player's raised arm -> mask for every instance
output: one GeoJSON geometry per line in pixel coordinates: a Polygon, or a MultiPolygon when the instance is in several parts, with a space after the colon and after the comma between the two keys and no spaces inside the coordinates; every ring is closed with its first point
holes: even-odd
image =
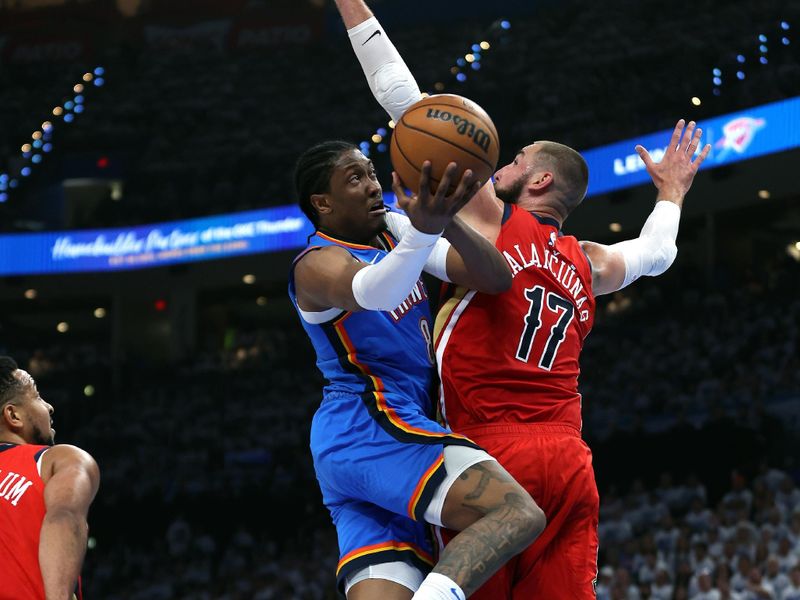
{"type": "Polygon", "coordinates": [[[607,294],[625,287],[642,276],[656,276],[666,271],[672,264],[677,254],[676,242],[682,205],[700,166],[712,147],[707,144],[695,159],[694,155],[699,148],[702,131],[692,120],[687,127],[682,118],[676,125],[669,146],[661,162],[655,163],[647,151],[640,144],[635,147],[658,190],[656,206],[644,225],[638,238],[608,246],[586,241],[580,242],[592,265],[593,289],[595,295],[607,294]]]}
{"type": "MultiPolygon", "coordinates": [[[[337,8],[343,20],[355,54],[358,59],[374,97],[394,121],[398,121],[407,109],[422,98],[417,82],[385,31],[363,0],[335,0],[337,8]]],[[[502,205],[495,197],[492,181],[488,180],[470,202],[464,206],[459,215],[463,221],[493,243],[497,233],[496,223],[502,215],[502,205]]]]}
{"type": "Polygon", "coordinates": [[[397,121],[408,108],[422,98],[421,93],[416,81],[407,66],[378,21],[363,0],[336,0],[337,7],[346,27],[354,51],[361,65],[372,93],[393,120],[397,121]]]}
{"type": "Polygon", "coordinates": [[[88,530],[87,517],[90,505],[97,492],[99,484],[99,470],[96,463],[88,453],[73,446],[61,445],[48,450],[42,458],[42,475],[45,482],[44,499],[46,511],[40,534],[39,560],[45,591],[46,600],[72,600],[87,546],[88,530]]]}

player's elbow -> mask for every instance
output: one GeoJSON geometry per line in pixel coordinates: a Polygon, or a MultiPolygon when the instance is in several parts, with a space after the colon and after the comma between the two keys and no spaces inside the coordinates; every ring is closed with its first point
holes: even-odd
{"type": "Polygon", "coordinates": [[[498,265],[485,275],[479,278],[475,278],[468,287],[487,294],[494,295],[502,293],[510,289],[513,282],[513,277],[509,268],[504,262],[498,265]]]}
{"type": "Polygon", "coordinates": [[[421,93],[416,82],[404,67],[395,63],[388,63],[381,66],[373,76],[374,80],[373,92],[376,99],[387,112],[396,123],[406,110],[421,99],[421,93]]]}
{"type": "Polygon", "coordinates": [[[674,242],[670,242],[662,245],[662,246],[656,254],[652,271],[652,275],[660,275],[667,271],[674,262],[678,252],[676,244],[674,242]]]}
{"type": "Polygon", "coordinates": [[[529,524],[529,531],[534,541],[545,529],[547,522],[547,517],[543,510],[536,504],[532,511],[528,522],[529,524]]]}
{"type": "Polygon", "coordinates": [[[513,282],[513,277],[509,269],[505,268],[498,271],[491,279],[484,292],[490,294],[500,294],[510,289],[513,282]]]}
{"type": "Polygon", "coordinates": [[[376,265],[368,265],[355,273],[351,285],[351,292],[354,305],[344,307],[348,310],[357,311],[361,310],[382,311],[390,311],[395,309],[407,299],[413,292],[413,287],[405,285],[402,279],[387,280],[378,276],[381,272],[376,265]]]}
{"type": "Polygon", "coordinates": [[[409,294],[404,295],[395,293],[381,297],[375,297],[369,294],[360,294],[354,297],[354,304],[346,309],[352,312],[369,311],[390,311],[395,309],[405,301],[409,294]]]}
{"type": "Polygon", "coordinates": [[[547,522],[546,516],[544,512],[536,503],[532,498],[528,498],[529,501],[519,507],[519,513],[517,521],[518,528],[518,542],[520,551],[528,546],[535,541],[544,530],[547,522]]]}
{"type": "Polygon", "coordinates": [[[43,520],[43,526],[48,526],[68,531],[77,536],[88,534],[88,525],[85,513],[72,507],[57,507],[48,509],[43,520]]]}

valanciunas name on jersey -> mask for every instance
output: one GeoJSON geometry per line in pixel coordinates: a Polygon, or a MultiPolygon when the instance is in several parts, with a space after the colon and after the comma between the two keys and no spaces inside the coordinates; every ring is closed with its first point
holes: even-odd
{"type": "Polygon", "coordinates": [[[544,259],[540,259],[535,243],[531,243],[527,256],[523,254],[519,244],[513,244],[519,261],[507,251],[503,249],[503,254],[512,271],[512,277],[516,278],[517,274],[531,267],[548,270],[563,288],[572,298],[579,313],[581,322],[589,320],[589,311],[581,308],[588,298],[585,289],[585,285],[581,280],[574,265],[559,258],[560,252],[544,249],[544,259]]]}

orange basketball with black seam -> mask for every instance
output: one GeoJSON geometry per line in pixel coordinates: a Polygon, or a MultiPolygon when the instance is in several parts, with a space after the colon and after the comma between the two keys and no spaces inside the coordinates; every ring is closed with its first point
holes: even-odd
{"type": "Polygon", "coordinates": [[[395,125],[390,145],[390,155],[393,166],[405,186],[413,191],[417,192],[423,161],[431,161],[431,191],[436,190],[449,162],[457,162],[458,170],[449,191],[454,190],[466,169],[472,170],[481,183],[485,183],[495,172],[499,155],[499,141],[496,129],[489,115],[477,104],[461,96],[450,94],[442,94],[426,97],[410,107],[395,125]]]}

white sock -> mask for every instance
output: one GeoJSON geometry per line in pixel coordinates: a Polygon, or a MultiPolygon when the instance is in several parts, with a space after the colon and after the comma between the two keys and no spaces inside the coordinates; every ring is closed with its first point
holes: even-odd
{"type": "Polygon", "coordinates": [[[435,572],[430,572],[411,599],[413,600],[466,600],[464,593],[456,583],[446,576],[435,572]]]}

